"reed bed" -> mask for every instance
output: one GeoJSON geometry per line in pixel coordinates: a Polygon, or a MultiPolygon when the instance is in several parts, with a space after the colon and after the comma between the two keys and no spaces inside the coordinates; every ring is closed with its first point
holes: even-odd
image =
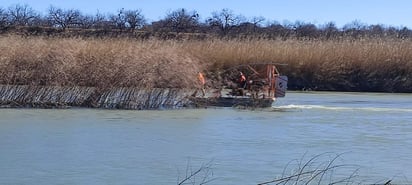
{"type": "Polygon", "coordinates": [[[408,40],[379,39],[351,40],[308,40],[304,41],[300,40],[288,40],[284,41],[270,40],[261,40],[258,39],[245,41],[231,40],[227,41],[221,40],[217,40],[202,42],[194,42],[187,45],[186,50],[190,51],[194,56],[197,52],[201,61],[207,61],[212,62],[214,68],[226,68],[230,66],[241,64],[259,62],[273,62],[287,64],[287,66],[278,66],[282,73],[289,76],[289,89],[298,89],[329,90],[354,91],[375,91],[398,92],[412,92],[412,41],[408,40]]]}
{"type": "Polygon", "coordinates": [[[40,38],[23,38],[11,36],[0,38],[0,49],[1,53],[0,64],[0,84],[13,85],[34,85],[67,86],[89,86],[102,88],[121,87],[128,87],[141,86],[147,88],[155,88],[159,87],[164,88],[181,88],[190,87],[195,83],[195,79],[186,77],[195,75],[202,70],[197,60],[178,48],[174,43],[170,43],[154,41],[131,41],[124,39],[78,39],[74,38],[68,39],[40,38]]]}
{"type": "Polygon", "coordinates": [[[137,40],[122,38],[65,38],[21,37],[12,35],[0,37],[0,84],[13,85],[87,86],[103,88],[122,87],[171,88],[193,88],[198,86],[196,75],[199,71],[206,72],[209,87],[218,79],[217,74],[227,69],[240,64],[273,62],[287,64],[286,66],[278,66],[281,72],[289,77],[289,89],[337,90],[350,91],[412,92],[412,41],[399,39],[319,40],[296,40],[238,39],[226,40],[222,39],[196,40],[137,40]]]}
{"type": "Polygon", "coordinates": [[[177,88],[136,88],[138,87],[102,89],[91,87],[83,87],[75,86],[71,87],[53,86],[14,85],[0,85],[0,108],[12,108],[16,107],[21,108],[58,108],[81,107],[101,108],[110,109],[130,109],[135,110],[158,109],[166,109],[188,107],[193,107],[195,106],[187,97],[194,93],[194,90],[177,88]]]}

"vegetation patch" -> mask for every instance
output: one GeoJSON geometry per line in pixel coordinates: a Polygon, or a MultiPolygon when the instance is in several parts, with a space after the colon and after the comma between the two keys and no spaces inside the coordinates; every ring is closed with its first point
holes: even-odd
{"type": "Polygon", "coordinates": [[[27,5],[16,4],[6,8],[0,7],[0,84],[7,85],[62,86],[86,86],[106,89],[116,87],[175,88],[198,88],[199,84],[196,80],[196,73],[201,72],[205,73],[207,80],[206,86],[210,88],[219,88],[232,79],[230,70],[235,66],[259,63],[281,63],[286,65],[280,67],[279,71],[289,77],[289,89],[297,90],[363,91],[386,92],[412,92],[412,39],[412,31],[405,27],[397,27],[381,25],[367,25],[355,20],[339,28],[332,22],[319,25],[299,21],[281,24],[275,21],[268,21],[263,17],[246,18],[228,9],[218,10],[202,21],[198,12],[179,9],[168,12],[163,19],[148,23],[141,10],[119,10],[115,13],[88,15],[74,9],[66,9],[50,6],[45,15],[41,14],[27,5]]]}
{"type": "Polygon", "coordinates": [[[0,37],[0,49],[2,53],[0,60],[0,84],[7,85],[78,86],[85,86],[102,88],[123,87],[170,88],[197,88],[199,84],[196,78],[197,72],[204,72],[206,76],[206,85],[210,88],[220,88],[230,77],[229,71],[233,66],[258,63],[273,62],[285,64],[278,67],[281,72],[289,77],[289,89],[296,90],[306,89],[319,90],[348,91],[401,92],[412,92],[412,52],[412,41],[407,40],[385,39],[343,40],[303,40],[291,39],[287,40],[251,39],[246,40],[240,39],[181,40],[165,40],[157,39],[139,40],[123,38],[74,38],[24,37],[10,35],[0,37]]]}

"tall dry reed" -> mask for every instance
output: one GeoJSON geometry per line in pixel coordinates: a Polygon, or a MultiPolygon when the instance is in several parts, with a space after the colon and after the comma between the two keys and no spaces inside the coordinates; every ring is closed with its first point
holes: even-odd
{"type": "Polygon", "coordinates": [[[408,40],[378,39],[356,40],[357,41],[347,40],[313,41],[289,40],[284,41],[272,40],[262,40],[257,39],[248,41],[232,40],[214,40],[203,42],[195,42],[187,43],[184,50],[188,51],[193,55],[198,57],[201,61],[210,62],[216,68],[226,68],[230,66],[248,63],[271,62],[287,64],[287,66],[280,66],[281,72],[289,76],[289,84],[292,89],[310,88],[320,90],[378,91],[399,92],[412,92],[412,41],[408,40]]]}
{"type": "Polygon", "coordinates": [[[179,49],[173,42],[167,43],[154,40],[142,42],[123,39],[77,39],[23,38],[12,36],[0,38],[0,48],[1,52],[0,65],[0,84],[31,85],[83,86],[110,87],[126,87],[133,86],[156,87],[175,87],[179,88],[190,87],[196,82],[196,78],[187,78],[190,77],[195,77],[198,71],[202,71],[200,63],[196,58],[179,49]]]}
{"type": "MultiPolygon", "coordinates": [[[[412,41],[387,39],[345,40],[317,41],[288,40],[284,41],[278,40],[253,39],[249,40],[229,40],[215,39],[199,41],[191,40],[182,41],[168,40],[149,40],[141,41],[117,38],[104,39],[52,38],[6,36],[0,38],[0,84],[11,84],[56,85],[66,86],[75,85],[85,86],[116,87],[138,86],[153,87],[195,87],[197,83],[195,76],[198,71],[221,71],[240,64],[273,62],[288,64],[280,67],[281,72],[289,76],[289,87],[293,89],[308,88],[323,90],[348,90],[371,91],[412,92],[412,41]]],[[[209,78],[214,74],[210,73],[209,78]]]]}

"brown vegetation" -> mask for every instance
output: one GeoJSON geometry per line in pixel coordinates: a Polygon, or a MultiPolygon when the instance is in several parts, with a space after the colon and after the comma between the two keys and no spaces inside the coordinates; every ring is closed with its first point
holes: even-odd
{"type": "Polygon", "coordinates": [[[190,87],[194,82],[194,78],[186,78],[191,76],[195,76],[197,72],[202,70],[200,63],[197,59],[179,48],[178,44],[171,42],[160,42],[155,40],[142,42],[138,41],[129,41],[125,39],[77,39],[73,38],[69,39],[31,38],[23,38],[12,36],[0,38],[0,49],[2,53],[0,60],[0,84],[27,85],[79,86],[112,87],[114,86],[119,87],[142,86],[149,87],[190,87]]]}
{"type": "Polygon", "coordinates": [[[208,85],[217,85],[210,79],[217,80],[217,74],[231,67],[242,64],[265,62],[273,62],[287,64],[287,66],[278,66],[282,73],[289,76],[289,89],[337,90],[350,91],[412,92],[412,41],[397,39],[325,40],[302,40],[290,39],[285,41],[279,40],[257,39],[241,40],[237,39],[185,40],[181,41],[149,39],[144,41],[124,38],[87,39],[77,38],[63,38],[3,36],[0,40],[0,48],[2,52],[0,60],[0,84],[25,85],[81,86],[108,87],[130,87],[135,86],[191,88],[197,86],[196,77],[197,71],[205,71],[208,78],[208,85]]]}
{"type": "Polygon", "coordinates": [[[197,12],[180,9],[170,12],[163,18],[149,24],[140,10],[119,10],[115,13],[105,15],[98,13],[94,15],[88,15],[74,9],[63,9],[51,6],[44,16],[27,5],[16,4],[5,9],[0,6],[0,84],[11,85],[91,86],[101,88],[142,86],[150,88],[157,87],[192,88],[198,85],[195,76],[200,71],[206,72],[208,86],[219,87],[227,69],[242,64],[271,62],[287,64],[287,66],[279,66],[281,72],[289,76],[289,89],[302,89],[348,91],[412,92],[412,31],[406,27],[397,27],[381,25],[368,25],[355,21],[339,28],[332,22],[321,25],[297,21],[294,23],[280,24],[275,21],[262,25],[265,18],[259,17],[245,19],[228,9],[223,9],[202,20],[197,12]]]}
{"type": "Polygon", "coordinates": [[[274,40],[262,40],[256,39],[247,41],[231,40],[227,41],[221,40],[188,43],[188,51],[198,54],[201,61],[207,61],[216,66],[227,67],[244,63],[263,62],[267,61],[286,64],[288,66],[281,66],[281,71],[290,77],[289,86],[292,89],[297,89],[308,88],[316,90],[368,91],[407,92],[412,92],[412,53],[410,52],[412,48],[412,41],[396,39],[371,39],[351,41],[352,40],[339,40],[325,41],[311,40],[307,41],[295,40],[288,40],[284,41],[274,40]]]}

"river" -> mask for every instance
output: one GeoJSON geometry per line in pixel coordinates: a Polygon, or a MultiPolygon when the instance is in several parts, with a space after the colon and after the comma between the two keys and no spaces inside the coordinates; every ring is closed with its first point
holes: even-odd
{"type": "Polygon", "coordinates": [[[318,155],[317,164],[327,163],[337,157],[333,164],[342,165],[345,169],[332,174],[332,178],[339,179],[356,172],[357,176],[353,178],[362,183],[381,183],[389,179],[401,183],[410,182],[412,175],[412,94],[318,92],[288,92],[285,98],[280,99],[269,109],[246,110],[230,108],[221,108],[144,111],[89,109],[78,108],[68,109],[0,109],[0,184],[170,184],[178,184],[188,173],[193,172],[202,167],[211,167],[202,170],[194,181],[200,184],[203,176],[212,181],[207,184],[256,184],[268,181],[281,176],[283,172],[290,173],[301,163],[302,164],[318,155]]]}

